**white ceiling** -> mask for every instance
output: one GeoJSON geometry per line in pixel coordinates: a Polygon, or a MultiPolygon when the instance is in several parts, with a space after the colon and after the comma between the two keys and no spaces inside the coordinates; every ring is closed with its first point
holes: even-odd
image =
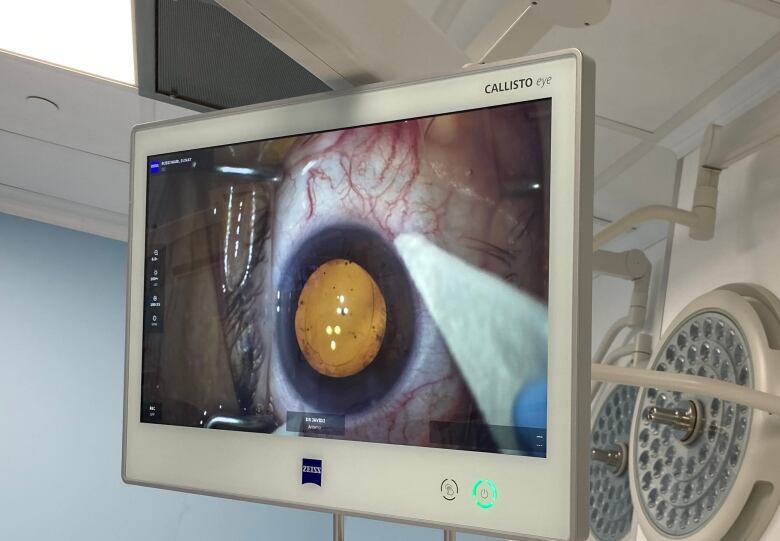
{"type": "Polygon", "coordinates": [[[651,132],[655,131],[665,122],[780,30],[780,20],[724,0],[613,0],[609,14],[605,20],[592,27],[577,29],[555,27],[537,43],[532,52],[538,52],[576,46],[597,60],[597,110],[599,115],[651,132]]]}
{"type": "MultiPolygon", "coordinates": [[[[531,53],[577,46],[597,61],[596,215],[609,221],[638,206],[673,201],[677,159],[696,147],[708,122],[725,122],[780,90],[780,21],[771,10],[756,10],[732,0],[614,0],[606,19],[587,28],[554,27],[542,37],[531,53]]],[[[133,124],[191,113],[184,110],[138,97],[135,89],[6,54],[0,53],[0,206],[0,210],[122,239],[127,207],[129,134],[133,124]],[[59,112],[33,106],[24,99],[29,95],[41,95],[59,104],[59,112]]],[[[316,63],[316,74],[342,87],[355,82],[392,78],[414,78],[454,68],[470,60],[465,52],[478,34],[523,3],[515,0],[410,0],[390,3],[377,0],[219,0],[289,54],[316,63]],[[401,24],[403,31],[391,30],[388,20],[401,24]]],[[[647,224],[634,233],[633,246],[648,246],[667,234],[665,224],[647,224]]]]}
{"type": "Polygon", "coordinates": [[[191,114],[190,111],[138,97],[137,88],[108,81],[5,53],[0,53],[0,141],[0,211],[120,239],[126,238],[129,184],[130,129],[136,124],[191,114]],[[27,96],[42,96],[56,103],[60,110],[27,101],[27,96]]]}

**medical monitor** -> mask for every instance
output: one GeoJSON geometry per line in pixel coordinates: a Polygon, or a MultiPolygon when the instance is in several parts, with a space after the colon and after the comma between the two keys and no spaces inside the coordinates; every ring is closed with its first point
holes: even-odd
{"type": "Polygon", "coordinates": [[[133,134],[123,478],[130,483],[507,536],[546,539],[581,539],[587,532],[588,408],[593,109],[593,67],[578,51],[568,51],[464,70],[460,73],[412,83],[389,84],[323,94],[137,127],[133,134]]]}

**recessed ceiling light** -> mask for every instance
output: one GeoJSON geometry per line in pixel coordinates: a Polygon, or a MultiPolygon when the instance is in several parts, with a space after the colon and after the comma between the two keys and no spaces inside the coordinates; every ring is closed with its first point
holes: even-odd
{"type": "Polygon", "coordinates": [[[39,96],[30,95],[26,97],[26,101],[40,110],[50,111],[58,111],[59,107],[57,103],[49,99],[39,96]]]}
{"type": "Polygon", "coordinates": [[[133,85],[135,84],[134,55],[131,9],[131,0],[73,0],[66,2],[59,0],[38,0],[26,2],[0,2],[0,49],[74,70],[133,85]]]}

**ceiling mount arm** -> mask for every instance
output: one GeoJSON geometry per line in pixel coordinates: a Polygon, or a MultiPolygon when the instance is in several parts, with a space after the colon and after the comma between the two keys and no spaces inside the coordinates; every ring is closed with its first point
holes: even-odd
{"type": "Polygon", "coordinates": [[[710,240],[714,235],[714,230],[717,204],[719,176],[722,169],[709,156],[722,127],[710,124],[704,135],[700,155],[700,162],[691,210],[687,210],[665,205],[651,205],[639,208],[617,220],[594,235],[593,250],[596,251],[609,242],[629,231],[636,226],[651,220],[661,220],[689,227],[689,236],[695,240],[710,240]]]}
{"type": "Polygon", "coordinates": [[[568,0],[529,0],[525,2],[508,3],[506,7],[498,11],[492,19],[485,24],[483,30],[465,47],[465,53],[476,64],[481,64],[521,57],[529,52],[544,35],[554,26],[577,28],[593,25],[603,20],[609,12],[611,0],[579,0],[575,2],[568,0]]]}
{"type": "Polygon", "coordinates": [[[719,179],[721,172],[734,163],[760,150],[780,137],[780,93],[756,106],[724,126],[711,123],[705,130],[699,152],[699,164],[691,211],[668,206],[654,205],[638,209],[611,224],[594,236],[594,251],[637,225],[650,220],[662,220],[680,224],[689,227],[689,236],[695,240],[708,240],[713,237],[716,215],[719,179]]]}

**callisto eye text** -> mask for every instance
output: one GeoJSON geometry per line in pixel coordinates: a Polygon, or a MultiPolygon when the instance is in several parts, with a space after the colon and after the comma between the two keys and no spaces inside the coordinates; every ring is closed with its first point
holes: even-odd
{"type": "Polygon", "coordinates": [[[528,88],[533,85],[533,78],[522,78],[486,84],[483,91],[488,94],[499,92],[528,88]]]}

